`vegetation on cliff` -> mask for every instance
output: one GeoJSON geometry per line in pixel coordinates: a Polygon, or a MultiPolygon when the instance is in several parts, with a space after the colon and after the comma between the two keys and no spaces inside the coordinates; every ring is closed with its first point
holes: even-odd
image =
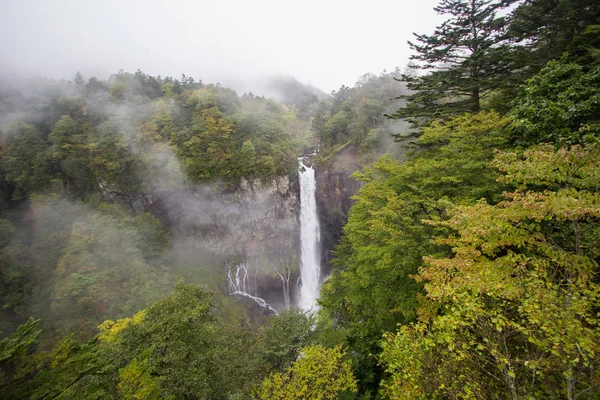
{"type": "Polygon", "coordinates": [[[321,303],[325,312],[344,329],[362,394],[394,399],[447,398],[459,399],[596,398],[600,392],[598,381],[598,243],[600,239],[598,181],[599,63],[597,53],[598,5],[584,2],[557,2],[536,1],[513,4],[514,12],[497,12],[512,2],[480,2],[442,1],[438,10],[451,16],[433,35],[417,35],[415,66],[431,72],[402,76],[412,93],[404,97],[408,104],[392,116],[411,119],[417,139],[411,142],[412,154],[401,164],[385,156],[355,176],[365,184],[356,196],[337,254],[333,274],[323,287],[321,303]],[[548,58],[548,36],[561,51],[548,58]],[[488,62],[497,63],[502,71],[483,66],[488,62]],[[568,17],[561,10],[581,10],[568,17]],[[525,21],[526,15],[539,15],[538,19],[525,21]],[[537,60],[524,67],[523,60],[537,60]],[[477,29],[483,30],[484,36],[475,35],[477,29]],[[577,20],[577,29],[569,30],[577,20]]]}
{"type": "MultiPolygon", "coordinates": [[[[4,398],[115,399],[336,399],[592,399],[600,397],[600,288],[599,284],[600,240],[600,5],[590,0],[549,1],[442,0],[436,10],[448,18],[431,34],[416,35],[413,71],[364,75],[352,89],[344,86],[330,96],[292,81],[278,82],[286,88],[281,103],[187,78],[175,79],[120,72],[105,82],[79,75],[71,82],[0,86],[0,323],[5,336],[0,342],[0,390],[4,398]],[[361,169],[354,176],[361,184],[334,255],[332,274],[323,282],[319,312],[313,315],[294,308],[273,316],[255,316],[227,295],[222,260],[199,250],[199,232],[212,223],[211,209],[195,208],[193,185],[204,185],[205,196],[235,219],[242,219],[218,193],[247,187],[252,194],[262,181],[296,173],[297,158],[304,150],[320,149],[314,163],[321,169],[361,169]],[[179,208],[191,202],[196,225],[183,221],[176,230],[158,209],[161,194],[180,191],[187,193],[179,208]],[[348,165],[339,159],[348,152],[356,156],[348,165]]],[[[264,259],[288,278],[296,260],[272,251],[264,259]]],[[[289,234],[262,247],[294,248],[293,232],[289,234]]],[[[202,240],[222,239],[211,231],[202,240]]],[[[242,244],[255,251],[256,241],[242,244]]]]}

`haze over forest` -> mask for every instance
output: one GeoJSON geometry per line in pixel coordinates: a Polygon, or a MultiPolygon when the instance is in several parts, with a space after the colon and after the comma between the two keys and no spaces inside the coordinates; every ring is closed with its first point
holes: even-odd
{"type": "Polygon", "coordinates": [[[600,393],[600,4],[599,0],[274,1],[2,1],[0,13],[0,399],[426,400],[468,400],[599,399],[600,393]]]}
{"type": "Polygon", "coordinates": [[[410,52],[405,45],[415,31],[432,30],[441,19],[432,9],[435,4],[434,0],[397,2],[378,0],[365,4],[358,1],[286,1],[266,0],[254,1],[228,0],[215,2],[201,1],[86,1],[62,0],[58,3],[43,1],[5,1],[0,4],[0,56],[2,60],[0,73],[43,76],[56,79],[71,79],[78,70],[85,76],[103,79],[121,69],[132,72],[139,69],[152,75],[179,77],[182,73],[207,82],[220,82],[241,92],[262,90],[260,82],[266,76],[279,75],[292,76],[304,83],[314,85],[327,93],[343,85],[352,86],[360,76],[367,72],[377,73],[406,65],[410,52]]]}

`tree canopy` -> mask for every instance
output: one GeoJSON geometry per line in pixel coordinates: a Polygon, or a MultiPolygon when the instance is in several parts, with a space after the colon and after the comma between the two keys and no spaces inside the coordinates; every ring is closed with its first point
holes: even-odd
{"type": "Polygon", "coordinates": [[[178,79],[122,71],[103,81],[77,73],[72,82],[49,81],[26,88],[10,82],[0,85],[0,330],[0,397],[42,399],[546,399],[596,399],[600,397],[600,190],[600,7],[593,0],[441,0],[435,10],[447,18],[433,33],[415,35],[411,71],[361,75],[356,83],[327,94],[290,78],[271,82],[277,101],[183,76],[178,79]],[[299,257],[296,214],[298,210],[298,157],[315,152],[311,163],[333,196],[320,194],[320,215],[337,212],[336,201],[351,209],[333,254],[330,274],[323,279],[318,311],[307,312],[293,307],[299,257]],[[264,282],[283,296],[277,310],[259,306],[251,296],[229,296],[232,264],[247,282],[264,282]],[[350,202],[343,184],[352,170],[357,190],[350,202]],[[242,223],[250,224],[248,238],[239,239],[242,223]],[[251,262],[261,274],[247,273],[251,262]]]}

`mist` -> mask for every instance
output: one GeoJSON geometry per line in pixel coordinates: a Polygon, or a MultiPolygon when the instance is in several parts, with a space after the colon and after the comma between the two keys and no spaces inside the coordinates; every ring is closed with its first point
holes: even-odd
{"type": "Polygon", "coordinates": [[[364,72],[379,72],[405,66],[410,52],[405,42],[412,38],[412,32],[428,31],[441,20],[432,9],[437,1],[402,1],[376,0],[367,4],[356,1],[291,1],[263,0],[250,2],[238,0],[208,1],[89,1],[61,0],[52,2],[32,0],[28,1],[4,1],[0,5],[0,72],[31,76],[44,76],[56,79],[71,79],[78,70],[88,77],[94,76],[103,80],[118,70],[133,71],[140,69],[151,75],[179,76],[183,73],[208,82],[220,82],[237,90],[260,92],[264,78],[281,74],[295,77],[328,93],[344,84],[351,87],[364,72]]]}
{"type": "Polygon", "coordinates": [[[421,30],[420,18],[434,24],[431,9],[421,3],[374,2],[367,7],[339,2],[316,3],[247,2],[192,3],[128,2],[50,3],[34,1],[0,5],[0,223],[0,287],[7,315],[0,323],[3,331],[11,331],[28,316],[44,319],[43,346],[51,346],[57,338],[75,331],[80,339],[93,334],[104,319],[127,317],[167,296],[177,281],[203,285],[225,304],[234,296],[253,314],[280,312],[300,304],[300,186],[298,178],[298,157],[305,155],[317,171],[315,186],[317,202],[330,202],[317,207],[324,222],[314,260],[323,263],[323,274],[317,277],[316,290],[331,268],[329,261],[359,184],[349,177],[385,152],[400,160],[404,153],[390,135],[409,131],[404,121],[386,121],[383,115],[394,111],[402,102],[393,99],[405,89],[395,79],[409,54],[398,50],[414,30],[421,30]],[[245,273],[243,284],[232,282],[233,276],[245,273]]]}
{"type": "Polygon", "coordinates": [[[600,200],[596,184],[600,175],[600,2],[523,0],[286,0],[88,0],[0,0],[0,399],[312,399],[565,397],[600,398],[599,268],[600,200]]]}

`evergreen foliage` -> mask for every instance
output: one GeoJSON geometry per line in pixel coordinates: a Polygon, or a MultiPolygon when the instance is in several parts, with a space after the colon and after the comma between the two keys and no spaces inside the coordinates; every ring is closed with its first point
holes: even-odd
{"type": "Polygon", "coordinates": [[[437,13],[450,16],[431,35],[423,34],[415,34],[416,42],[408,42],[414,53],[410,58],[418,62],[410,65],[412,69],[432,71],[424,75],[414,74],[403,74],[401,80],[407,82],[407,87],[412,93],[403,96],[407,101],[407,106],[399,109],[391,117],[406,119],[415,125],[433,118],[441,118],[466,112],[478,112],[482,107],[482,100],[496,89],[501,88],[507,75],[511,73],[511,66],[507,43],[508,19],[503,15],[503,11],[517,0],[442,0],[435,9],[437,13]]]}

